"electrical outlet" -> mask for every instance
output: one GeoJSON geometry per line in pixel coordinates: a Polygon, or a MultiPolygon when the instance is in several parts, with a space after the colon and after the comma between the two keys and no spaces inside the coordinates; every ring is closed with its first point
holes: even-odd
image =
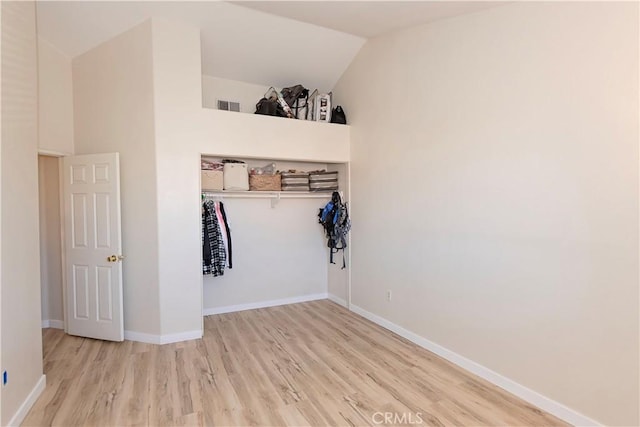
{"type": "Polygon", "coordinates": [[[391,290],[387,290],[386,297],[388,302],[392,301],[391,300],[392,294],[391,290]]]}
{"type": "Polygon", "coordinates": [[[3,387],[7,385],[8,381],[8,374],[6,370],[4,370],[2,374],[2,383],[3,387]]]}

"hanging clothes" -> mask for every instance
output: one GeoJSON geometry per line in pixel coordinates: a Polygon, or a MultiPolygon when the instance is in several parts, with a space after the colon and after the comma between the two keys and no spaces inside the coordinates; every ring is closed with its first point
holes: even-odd
{"type": "MultiPolygon", "coordinates": [[[[222,215],[220,206],[222,205],[222,202],[215,202],[215,211],[219,226],[220,226],[221,236],[225,250],[228,255],[228,237],[224,219],[222,215]]],[[[227,263],[224,265],[228,265],[228,256],[227,257],[227,263]]]]}
{"type": "Polygon", "coordinates": [[[224,207],[224,205],[221,201],[219,204],[219,208],[223,219],[224,227],[226,231],[227,239],[227,262],[230,269],[233,267],[232,260],[232,242],[230,229],[228,221],[224,207]]]}
{"type": "Polygon", "coordinates": [[[225,245],[222,236],[221,225],[218,219],[215,202],[210,200],[204,202],[202,208],[202,230],[203,252],[203,274],[211,274],[214,276],[223,276],[226,263],[226,254],[225,245]]]}

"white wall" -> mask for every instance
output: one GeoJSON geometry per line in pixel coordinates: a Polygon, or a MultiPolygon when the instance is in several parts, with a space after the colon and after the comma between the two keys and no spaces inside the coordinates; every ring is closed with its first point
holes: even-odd
{"type": "MultiPolygon", "coordinates": [[[[200,61],[200,43],[198,30],[159,19],[153,19],[154,71],[158,189],[160,272],[162,301],[163,335],[195,330],[202,322],[200,317],[202,308],[200,173],[199,169],[201,153],[225,156],[340,162],[348,161],[349,127],[235,113],[202,108],[202,81],[200,61]]],[[[300,287],[300,295],[317,288],[316,279],[310,278],[310,288],[300,287]]],[[[255,298],[251,296],[245,300],[233,299],[236,304],[254,302],[255,298]]],[[[280,293],[273,291],[270,295],[290,295],[291,290],[284,289],[280,293]]],[[[209,286],[206,296],[210,299],[216,291],[209,286]]],[[[299,207],[294,207],[289,214],[298,216],[299,207]]],[[[244,209],[237,214],[237,219],[248,213],[244,209]]],[[[233,224],[241,224],[232,217],[233,224]]]]}
{"type": "Polygon", "coordinates": [[[155,18],[73,59],[75,149],[77,154],[114,151],[121,152],[123,222],[125,309],[125,330],[161,337],[164,342],[198,337],[202,332],[202,312],[203,308],[201,262],[200,159],[202,153],[230,156],[337,162],[348,162],[349,128],[345,126],[281,119],[202,108],[202,83],[199,32],[196,28],[155,18]]]}
{"type": "Polygon", "coordinates": [[[38,123],[39,137],[38,146],[41,151],[59,154],[73,154],[73,106],[72,73],[71,59],[65,55],[44,39],[38,37],[37,43],[38,49],[38,123]]]}
{"type": "Polygon", "coordinates": [[[48,321],[52,320],[62,322],[64,318],[63,309],[61,235],[59,175],[58,158],[49,156],[38,156],[39,194],[39,211],[40,261],[41,305],[41,321],[48,321]]]}
{"type": "Polygon", "coordinates": [[[40,322],[40,295],[38,221],[37,120],[37,66],[35,8],[34,2],[2,2],[0,6],[2,10],[2,58],[1,109],[2,113],[1,178],[2,263],[1,270],[2,293],[1,322],[1,351],[2,369],[8,372],[9,380],[2,392],[0,424],[4,425],[26,414],[21,408],[38,384],[43,384],[41,327],[40,322]]]}
{"type": "MultiPolygon", "coordinates": [[[[1,183],[3,179],[2,176],[2,151],[0,147],[0,237],[2,234],[2,187],[1,183]]],[[[2,303],[2,246],[0,243],[0,309],[1,311],[2,303]]],[[[3,365],[2,360],[2,352],[1,348],[2,338],[2,315],[0,310],[0,369],[3,365]]],[[[0,145],[1,147],[2,134],[4,136],[2,122],[3,124],[3,110],[0,106],[0,145]]],[[[0,387],[0,424],[3,418],[2,413],[2,387],[0,387]]],[[[2,51],[3,39],[0,34],[0,56],[2,51]]],[[[0,3],[0,24],[2,21],[2,12],[3,8],[0,3]]],[[[0,63],[0,82],[2,82],[2,71],[1,60],[0,63]]],[[[0,93],[0,103],[2,98],[0,93]]],[[[0,92],[1,90],[1,84],[0,86],[0,92]]]]}
{"type": "Polygon", "coordinates": [[[639,425],[638,244],[638,3],[522,2],[446,20],[370,40],[333,90],[337,100],[347,110],[352,128],[352,292],[353,303],[592,418],[609,425],[639,425]],[[393,290],[393,300],[386,303],[385,290],[393,290]],[[374,88],[386,88],[383,102],[374,88]]]}
{"type": "Polygon", "coordinates": [[[181,195],[190,194],[187,184],[197,170],[186,174],[180,172],[198,165],[200,161],[189,149],[191,142],[191,127],[193,111],[201,108],[200,34],[197,28],[153,18],[153,69],[155,129],[157,184],[156,190],[158,207],[158,243],[159,281],[161,298],[162,334],[188,333],[197,335],[202,333],[203,326],[202,313],[202,279],[200,263],[201,255],[180,251],[183,245],[195,246],[201,239],[199,220],[198,196],[181,202],[181,195]]]}
{"type": "Polygon", "coordinates": [[[212,108],[217,109],[217,101],[222,100],[240,102],[240,111],[244,113],[254,113],[256,109],[256,103],[262,98],[269,88],[268,86],[239,81],[220,78],[212,76],[202,75],[202,106],[206,108],[212,108]]]}
{"type": "Polygon", "coordinates": [[[73,77],[75,148],[76,154],[120,152],[123,252],[126,258],[123,264],[124,304],[124,322],[126,331],[156,335],[160,334],[160,301],[158,261],[158,245],[156,171],[154,140],[152,37],[150,20],[73,59],[73,77]]]}
{"type": "Polygon", "coordinates": [[[311,199],[281,199],[274,209],[270,207],[270,200],[266,199],[223,199],[230,225],[233,245],[233,269],[226,269],[222,277],[204,276],[204,311],[225,307],[327,293],[328,254],[322,228],[317,221],[317,211],[329,200],[311,199]]]}

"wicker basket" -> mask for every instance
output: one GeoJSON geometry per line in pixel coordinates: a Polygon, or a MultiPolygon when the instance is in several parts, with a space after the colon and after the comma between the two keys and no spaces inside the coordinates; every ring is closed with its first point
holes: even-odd
{"type": "Polygon", "coordinates": [[[281,191],[281,174],[276,174],[274,175],[250,175],[249,178],[250,191],[281,191]]]}
{"type": "Polygon", "coordinates": [[[201,170],[201,189],[205,191],[223,191],[223,171],[219,170],[201,170]]]}

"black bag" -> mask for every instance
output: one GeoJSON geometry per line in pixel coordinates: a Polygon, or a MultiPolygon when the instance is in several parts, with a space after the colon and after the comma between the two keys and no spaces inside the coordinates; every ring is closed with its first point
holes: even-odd
{"type": "Polygon", "coordinates": [[[256,105],[256,109],[255,114],[288,117],[284,110],[282,106],[278,102],[278,101],[271,98],[261,98],[256,105]]]}
{"type": "Polygon", "coordinates": [[[291,108],[294,117],[298,119],[307,119],[308,103],[309,90],[298,84],[292,87],[283,88],[281,92],[284,100],[291,108]]]}
{"type": "Polygon", "coordinates": [[[294,117],[291,109],[284,100],[279,92],[272,87],[270,87],[264,97],[257,102],[255,114],[259,114],[276,116],[287,117],[294,117]]]}
{"type": "Polygon", "coordinates": [[[292,87],[284,88],[282,89],[281,94],[285,101],[289,106],[293,105],[295,101],[299,98],[303,98],[306,96],[308,97],[309,90],[298,84],[292,87]]]}
{"type": "Polygon", "coordinates": [[[332,110],[331,119],[331,123],[343,124],[347,124],[346,116],[344,111],[341,106],[337,106],[332,110]]]}

